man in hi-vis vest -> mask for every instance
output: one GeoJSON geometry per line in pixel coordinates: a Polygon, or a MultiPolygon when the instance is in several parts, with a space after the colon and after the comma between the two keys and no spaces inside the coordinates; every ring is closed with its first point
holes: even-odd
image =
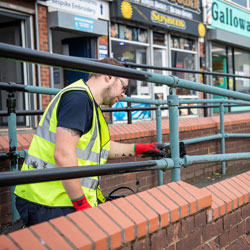
{"type": "MultiPolygon", "coordinates": [[[[46,109],[39,123],[36,133],[33,138],[25,160],[22,167],[22,171],[52,168],[59,168],[77,166],[106,164],[107,158],[117,158],[134,155],[146,155],[151,152],[160,155],[164,154],[160,148],[162,144],[155,143],[141,144],[122,144],[110,140],[109,131],[99,105],[107,105],[111,106],[125,96],[125,92],[128,85],[128,79],[106,75],[92,74],[86,84],[81,80],[79,80],[61,90],[52,100],[46,109]]],[[[21,185],[17,185],[15,190],[16,200],[16,205],[25,226],[29,226],[79,210],[83,210],[97,205],[99,200],[104,201],[99,188],[99,179],[97,176],[84,178],[59,181],[54,181],[21,185]]],[[[121,66],[124,66],[115,59],[111,58],[104,58],[100,62],[121,66]]]]}

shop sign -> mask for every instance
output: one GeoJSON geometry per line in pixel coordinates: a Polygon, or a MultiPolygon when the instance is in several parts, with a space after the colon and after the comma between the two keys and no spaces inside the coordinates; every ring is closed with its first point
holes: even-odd
{"type": "Polygon", "coordinates": [[[165,13],[170,14],[172,14],[180,17],[198,21],[202,21],[202,1],[200,0],[164,0],[166,1],[158,0],[129,0],[129,2],[137,4],[152,9],[158,10],[165,13]]]}
{"type": "Polygon", "coordinates": [[[94,30],[94,20],[90,18],[80,16],[76,15],[74,15],[74,28],[77,30],[85,31],[86,32],[91,32],[91,34],[94,30]]]}
{"type": "Polygon", "coordinates": [[[63,11],[90,17],[96,19],[100,18],[105,20],[109,20],[109,6],[108,2],[100,0],[48,0],[44,1],[38,1],[39,3],[53,8],[57,10],[63,11]]]}
{"type": "Polygon", "coordinates": [[[108,57],[108,46],[105,44],[99,44],[99,59],[101,59],[107,57],[108,57]]]}
{"type": "Polygon", "coordinates": [[[128,20],[142,22],[140,23],[161,27],[165,29],[174,30],[182,32],[196,36],[205,37],[205,26],[201,23],[168,14],[162,12],[157,10],[132,3],[131,1],[118,0],[112,3],[111,12],[111,18],[119,18],[128,20]]]}
{"type": "MultiPolygon", "coordinates": [[[[250,37],[250,13],[246,11],[240,9],[231,5],[226,3],[219,0],[215,0],[217,1],[212,1],[211,10],[211,27],[214,28],[218,28],[224,30],[229,31],[236,34],[248,37],[250,37]]],[[[209,14],[209,9],[208,12],[209,14]]]]}

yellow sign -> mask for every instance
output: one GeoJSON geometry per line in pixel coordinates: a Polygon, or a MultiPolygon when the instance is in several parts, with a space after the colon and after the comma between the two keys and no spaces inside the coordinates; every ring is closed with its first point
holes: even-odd
{"type": "Polygon", "coordinates": [[[133,9],[131,3],[127,1],[123,1],[121,4],[121,12],[124,18],[128,19],[132,19],[131,18],[133,14],[133,9]]]}
{"type": "Polygon", "coordinates": [[[168,26],[168,25],[180,28],[185,29],[185,21],[176,18],[161,14],[156,11],[151,11],[151,19],[153,22],[163,24],[168,26]]]}
{"type": "Polygon", "coordinates": [[[203,23],[200,23],[198,26],[198,32],[200,37],[204,37],[206,33],[206,29],[203,23]]]}

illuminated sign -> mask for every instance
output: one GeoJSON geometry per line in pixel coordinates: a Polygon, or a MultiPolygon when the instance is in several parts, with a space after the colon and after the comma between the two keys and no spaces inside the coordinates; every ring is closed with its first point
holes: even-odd
{"type": "Polygon", "coordinates": [[[212,14],[211,16],[212,20],[211,23],[211,27],[216,28],[217,28],[248,37],[250,37],[250,16],[249,12],[243,10],[218,0],[212,2],[211,10],[212,14]]]}

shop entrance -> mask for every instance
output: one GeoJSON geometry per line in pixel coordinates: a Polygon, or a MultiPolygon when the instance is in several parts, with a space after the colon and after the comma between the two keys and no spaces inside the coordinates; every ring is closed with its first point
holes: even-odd
{"type": "MultiPolygon", "coordinates": [[[[0,12],[0,42],[3,43],[20,46],[23,46],[25,42],[25,32],[21,32],[21,29],[25,27],[24,21],[19,19],[19,18],[12,14],[4,13],[0,12]]],[[[27,64],[22,63],[14,60],[0,59],[0,81],[5,82],[14,82],[20,84],[27,84],[27,74],[24,74],[25,70],[26,70],[27,64]]],[[[16,100],[17,110],[24,110],[25,106],[24,93],[18,92],[20,93],[16,93],[16,100]]],[[[0,91],[0,109],[7,111],[6,102],[8,95],[7,91],[0,91]]],[[[26,125],[24,116],[17,116],[17,125],[26,125]]],[[[0,117],[0,126],[7,126],[7,117],[0,117]]]]}
{"type": "MultiPolygon", "coordinates": [[[[222,56],[218,57],[213,57],[212,62],[213,68],[213,72],[227,73],[227,60],[226,56],[222,56]]],[[[213,86],[215,86],[223,89],[227,89],[227,77],[225,76],[213,76],[213,86]]],[[[221,99],[221,98],[225,99],[226,97],[219,96],[217,95],[213,95],[213,99],[221,99]]],[[[219,108],[213,108],[214,112],[219,112],[219,108]]]]}

